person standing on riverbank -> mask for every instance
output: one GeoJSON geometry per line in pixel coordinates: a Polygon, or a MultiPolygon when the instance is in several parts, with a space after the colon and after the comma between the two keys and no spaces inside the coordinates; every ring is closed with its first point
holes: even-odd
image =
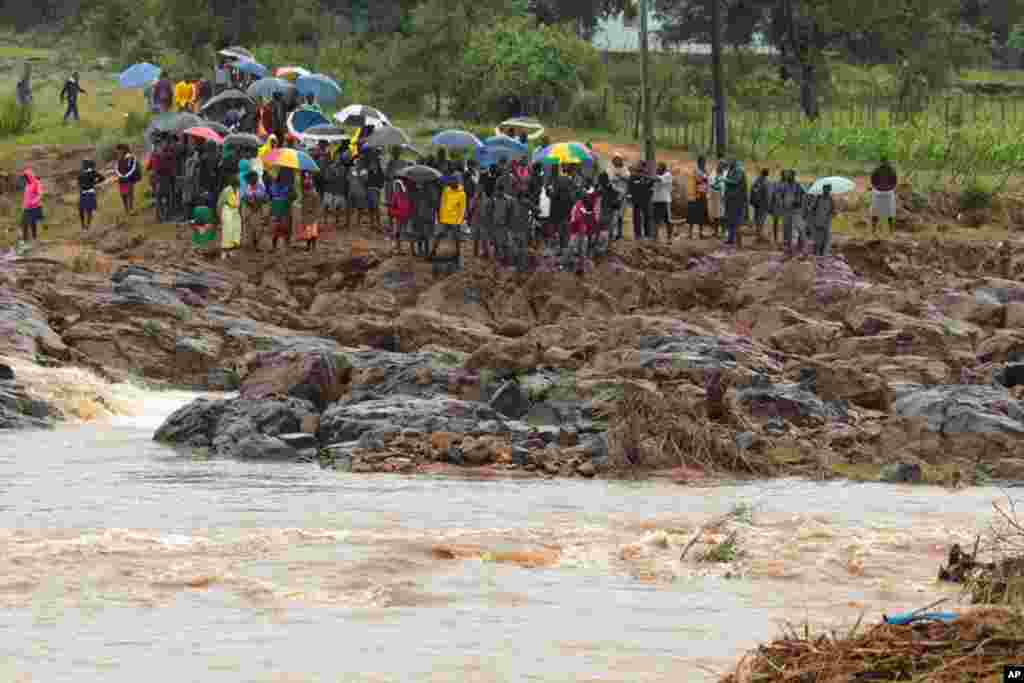
{"type": "Polygon", "coordinates": [[[815,247],[815,255],[820,257],[829,256],[830,252],[832,236],[832,221],[835,215],[835,207],[833,198],[831,194],[831,185],[827,184],[822,187],[822,194],[814,197],[810,202],[809,220],[815,247]]]}
{"type": "Polygon", "coordinates": [[[217,201],[217,213],[220,219],[221,229],[221,258],[226,259],[235,250],[241,246],[242,234],[242,228],[239,187],[239,181],[236,174],[232,174],[226,178],[227,184],[217,201]]]}
{"type": "Polygon", "coordinates": [[[694,239],[694,228],[697,228],[699,238],[703,239],[703,227],[709,223],[708,206],[709,178],[707,173],[705,157],[701,156],[697,160],[696,167],[691,178],[691,185],[689,195],[690,199],[687,206],[687,221],[690,231],[690,240],[694,239]]]}
{"type": "Polygon", "coordinates": [[[23,172],[23,176],[25,184],[22,207],[23,211],[22,221],[23,241],[27,243],[38,240],[38,226],[43,220],[42,200],[44,193],[43,185],[30,167],[26,167],[23,172]]]}
{"type": "Polygon", "coordinates": [[[116,171],[119,187],[119,191],[126,214],[131,215],[134,209],[134,187],[141,177],[141,172],[137,160],[126,145],[119,145],[121,155],[116,167],[116,171]]]}
{"type": "Polygon", "coordinates": [[[895,233],[896,199],[896,189],[898,182],[898,177],[895,171],[887,159],[883,158],[880,164],[873,173],[870,179],[872,191],[871,219],[873,234],[877,234],[880,219],[887,219],[891,233],[895,233]]]}
{"type": "Polygon", "coordinates": [[[78,177],[78,183],[80,192],[79,205],[80,222],[82,232],[86,233],[91,226],[94,215],[97,208],[97,186],[103,181],[103,177],[96,169],[95,162],[88,160],[83,160],[81,172],[78,177]]]}
{"type": "Polygon", "coordinates": [[[652,239],[657,240],[659,235],[659,229],[662,224],[666,227],[669,242],[674,241],[674,231],[671,219],[671,207],[674,179],[666,164],[660,163],[657,168],[652,199],[652,217],[651,221],[652,239]]]}
{"type": "MultiPolygon", "coordinates": [[[[799,210],[804,204],[805,189],[796,179],[796,174],[794,170],[785,170],[782,174],[782,180],[774,189],[771,202],[773,215],[782,223],[783,231],[783,243],[784,249],[787,253],[791,252],[794,235],[794,228],[800,229],[796,224],[799,210]]],[[[802,246],[802,230],[797,236],[802,246]]]]}
{"type": "Polygon", "coordinates": [[[60,95],[60,102],[67,102],[67,109],[63,119],[66,124],[72,117],[76,122],[80,122],[80,116],[78,108],[78,99],[79,95],[88,94],[81,88],[78,72],[73,72],[71,76],[65,83],[60,95]]]}
{"type": "Polygon", "coordinates": [[[734,159],[728,166],[724,178],[724,188],[725,220],[727,231],[727,237],[726,244],[741,247],[741,228],[747,223],[748,217],[749,190],[747,178],[742,162],[734,159]]]}
{"type": "Polygon", "coordinates": [[[751,187],[750,198],[750,203],[754,210],[754,223],[756,228],[758,241],[765,241],[764,228],[771,206],[772,186],[769,174],[769,169],[764,168],[751,187]]]}

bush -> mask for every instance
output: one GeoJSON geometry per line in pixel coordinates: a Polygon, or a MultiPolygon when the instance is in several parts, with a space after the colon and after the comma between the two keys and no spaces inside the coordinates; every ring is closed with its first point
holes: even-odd
{"type": "Polygon", "coordinates": [[[105,164],[114,161],[117,155],[117,147],[121,142],[120,135],[107,133],[97,142],[95,152],[95,159],[98,164],[105,164]]]}
{"type": "Polygon", "coordinates": [[[0,99],[0,137],[16,136],[29,131],[32,121],[32,107],[22,107],[14,96],[0,99]]]}
{"type": "Polygon", "coordinates": [[[960,195],[959,200],[961,210],[969,211],[990,208],[994,198],[994,192],[990,189],[984,186],[979,182],[974,182],[963,189],[960,195]]]}

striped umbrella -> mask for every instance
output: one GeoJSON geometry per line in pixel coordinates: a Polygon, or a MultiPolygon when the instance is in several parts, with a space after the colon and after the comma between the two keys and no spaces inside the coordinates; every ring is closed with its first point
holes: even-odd
{"type": "Polygon", "coordinates": [[[288,148],[279,148],[266,154],[263,160],[265,165],[289,168],[301,171],[320,172],[319,165],[306,153],[299,150],[288,148]]]}
{"type": "Polygon", "coordinates": [[[550,165],[559,164],[563,165],[576,164],[585,164],[593,162],[593,155],[586,146],[576,142],[567,142],[565,143],[557,143],[541,150],[534,157],[534,162],[539,162],[550,165]]]}

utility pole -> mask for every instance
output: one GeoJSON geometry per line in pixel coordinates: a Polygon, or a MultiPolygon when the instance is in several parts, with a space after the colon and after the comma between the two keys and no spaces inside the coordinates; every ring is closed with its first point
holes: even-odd
{"type": "Polygon", "coordinates": [[[653,114],[650,81],[649,47],[648,42],[649,35],[648,26],[648,0],[640,0],[640,39],[642,82],[642,94],[644,125],[644,155],[647,167],[647,172],[653,174],[655,169],[654,121],[653,114]]]}
{"type": "Polygon", "coordinates": [[[726,104],[723,87],[721,46],[722,31],[721,0],[710,0],[712,12],[712,33],[711,37],[712,45],[713,97],[714,102],[713,115],[713,125],[715,149],[715,156],[720,159],[724,158],[728,144],[727,138],[726,113],[726,104]]]}

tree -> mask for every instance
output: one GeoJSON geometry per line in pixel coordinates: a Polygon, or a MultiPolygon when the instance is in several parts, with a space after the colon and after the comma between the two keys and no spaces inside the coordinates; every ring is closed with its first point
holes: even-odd
{"type": "Polygon", "coordinates": [[[530,11],[541,23],[549,25],[560,24],[569,24],[573,26],[578,37],[588,40],[593,36],[599,21],[620,13],[635,14],[637,4],[632,0],[528,0],[527,5],[530,11]]]}
{"type": "Polygon", "coordinates": [[[506,102],[516,101],[520,110],[513,113],[542,113],[550,103],[567,101],[577,91],[596,84],[602,72],[602,63],[595,49],[588,42],[581,40],[563,27],[538,25],[535,19],[527,17],[511,17],[473,34],[462,57],[460,68],[454,69],[458,78],[455,101],[459,112],[477,119],[486,113],[498,113],[506,102]]]}

